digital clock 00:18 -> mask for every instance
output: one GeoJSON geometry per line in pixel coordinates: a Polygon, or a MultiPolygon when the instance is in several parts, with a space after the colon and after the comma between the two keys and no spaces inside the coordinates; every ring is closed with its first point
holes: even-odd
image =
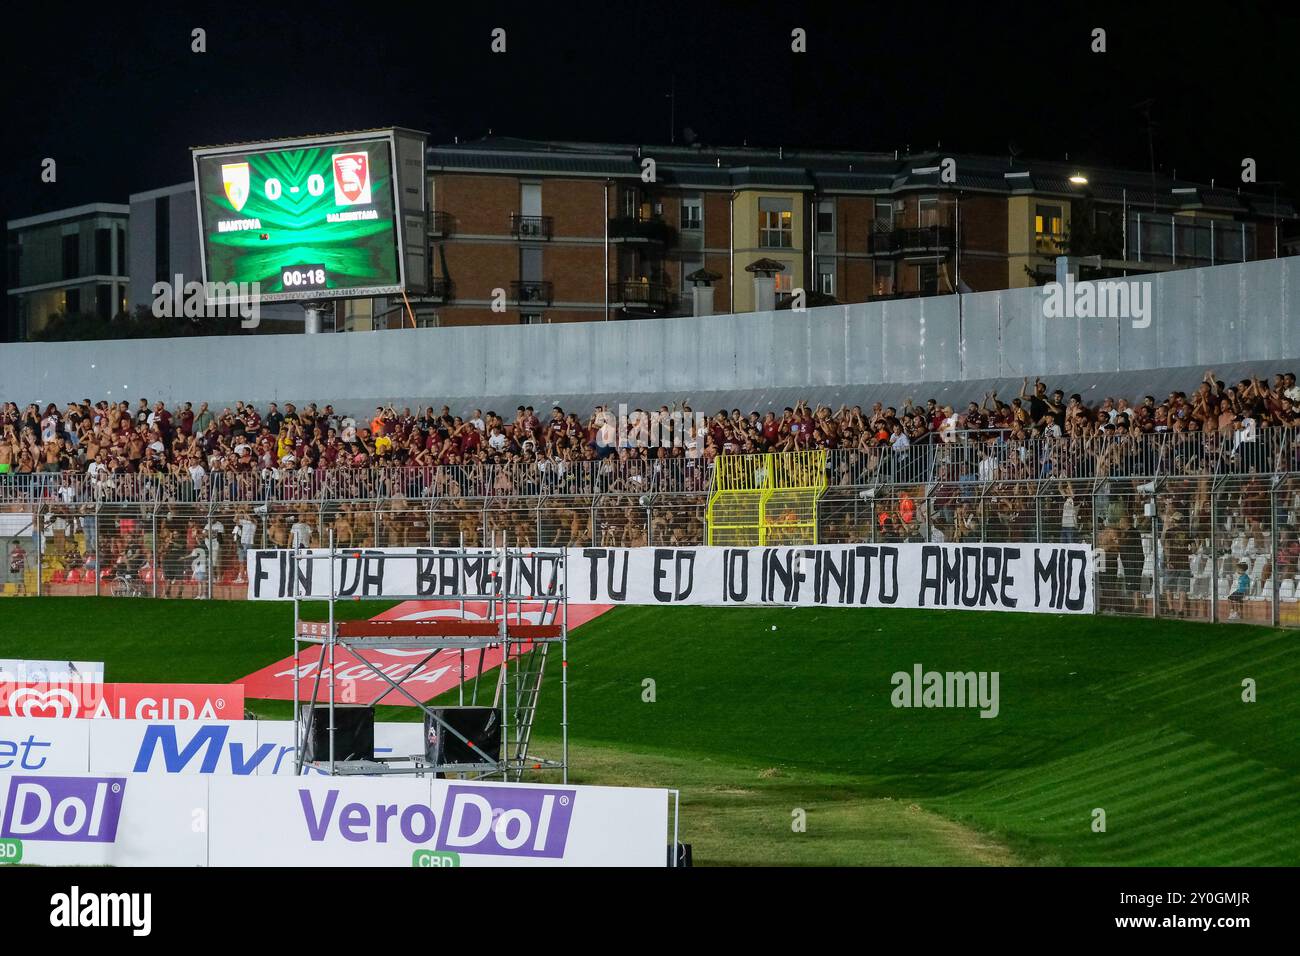
{"type": "Polygon", "coordinates": [[[312,264],[284,267],[281,272],[282,284],[285,290],[300,288],[312,289],[326,287],[327,283],[326,271],[322,265],[312,264]]]}

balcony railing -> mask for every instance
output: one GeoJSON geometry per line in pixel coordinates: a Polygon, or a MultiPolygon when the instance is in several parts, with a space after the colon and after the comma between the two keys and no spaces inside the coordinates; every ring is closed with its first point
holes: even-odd
{"type": "Polygon", "coordinates": [[[666,284],[636,279],[627,279],[610,284],[609,295],[611,304],[617,304],[631,307],[660,309],[669,307],[673,299],[672,292],[666,284]]]}
{"type": "Polygon", "coordinates": [[[872,255],[887,256],[925,254],[933,254],[951,250],[954,242],[954,230],[950,227],[937,225],[917,228],[898,228],[888,231],[871,231],[868,236],[868,253],[872,255]]]}
{"type": "Polygon", "coordinates": [[[511,282],[511,301],[519,305],[536,305],[549,306],[552,302],[552,283],[548,281],[542,281],[520,280],[511,282]]]}
{"type": "Polygon", "coordinates": [[[609,221],[609,232],[611,239],[653,242],[667,245],[672,244],[675,234],[674,230],[661,217],[655,216],[644,217],[640,215],[615,217],[609,221]]]}
{"type": "Polygon", "coordinates": [[[511,236],[523,240],[548,240],[552,237],[553,223],[552,217],[546,216],[528,216],[517,214],[511,214],[511,236]]]}

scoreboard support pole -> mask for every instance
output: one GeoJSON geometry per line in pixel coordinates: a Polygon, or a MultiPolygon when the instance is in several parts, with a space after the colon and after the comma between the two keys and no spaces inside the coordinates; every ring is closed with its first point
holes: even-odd
{"type": "Polygon", "coordinates": [[[303,302],[304,316],[304,334],[316,334],[321,332],[321,314],[324,308],[322,303],[316,302],[303,302]]]}

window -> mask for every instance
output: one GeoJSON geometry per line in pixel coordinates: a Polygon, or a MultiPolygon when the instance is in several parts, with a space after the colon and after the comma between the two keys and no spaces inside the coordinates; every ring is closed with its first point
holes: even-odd
{"type": "Polygon", "coordinates": [[[892,231],[893,227],[893,210],[892,201],[887,200],[877,200],[875,203],[874,226],[876,231],[892,231]]]}
{"type": "Polygon", "coordinates": [[[415,323],[417,328],[436,328],[440,326],[439,315],[435,312],[423,312],[417,311],[415,314],[415,323]]]}
{"type": "Polygon", "coordinates": [[[792,203],[790,199],[759,198],[759,213],[760,227],[759,246],[765,248],[791,248],[793,236],[793,220],[792,203]]]}
{"type": "Polygon", "coordinates": [[[873,295],[892,295],[895,290],[895,265],[892,261],[883,260],[875,262],[875,279],[873,295]]]}
{"type": "Polygon", "coordinates": [[[65,314],[72,315],[80,313],[81,303],[80,289],[70,289],[65,291],[64,310],[65,314]]]}
{"type": "Polygon", "coordinates": [[[62,256],[63,278],[68,279],[78,277],[80,268],[79,257],[79,234],[74,233],[62,236],[62,256]]]}
{"type": "Polygon", "coordinates": [[[104,227],[95,229],[95,273],[101,275],[112,275],[112,257],[111,253],[112,233],[110,228],[104,227]]]}
{"type": "Polygon", "coordinates": [[[835,293],[834,273],[831,268],[823,267],[818,274],[818,291],[824,295],[833,296],[835,293]]]}
{"type": "Polygon", "coordinates": [[[542,250],[537,248],[529,247],[520,248],[520,279],[525,282],[540,282],[543,277],[542,250]]]}
{"type": "Polygon", "coordinates": [[[634,219],[638,217],[640,204],[637,190],[630,188],[625,188],[623,192],[623,213],[625,217],[634,219]]]}
{"type": "Polygon", "coordinates": [[[525,325],[531,325],[544,324],[545,320],[543,315],[539,313],[520,313],[520,324],[525,325]]]}
{"type": "Polygon", "coordinates": [[[939,206],[937,197],[922,197],[918,203],[918,224],[922,229],[939,225],[939,206]]]}
{"type": "Polygon", "coordinates": [[[115,231],[117,240],[116,257],[116,275],[121,276],[127,276],[126,231],[122,226],[117,226],[115,231]]]}
{"type": "Polygon", "coordinates": [[[681,230],[698,230],[702,228],[702,200],[698,198],[683,199],[681,203],[681,230]]]}
{"type": "Polygon", "coordinates": [[[1056,253],[1063,238],[1063,225],[1062,208],[1058,206],[1037,205],[1035,219],[1035,239],[1038,252],[1056,253]]]}
{"type": "Polygon", "coordinates": [[[113,304],[112,287],[107,284],[97,284],[95,291],[96,314],[99,319],[106,322],[112,318],[112,308],[113,304]]]}
{"type": "Polygon", "coordinates": [[[155,202],[155,222],[154,226],[155,256],[155,281],[162,281],[171,282],[173,277],[170,273],[170,209],[168,196],[161,196],[155,202]]]}
{"type": "Polygon", "coordinates": [[[521,205],[520,214],[526,217],[540,217],[542,213],[542,187],[540,183],[522,183],[520,187],[520,201],[521,205]]]}
{"type": "Polygon", "coordinates": [[[938,293],[938,272],[937,265],[933,263],[928,263],[917,266],[918,278],[918,290],[924,295],[934,295],[938,293]]]}
{"type": "Polygon", "coordinates": [[[787,297],[791,295],[793,291],[793,285],[792,276],[788,273],[777,273],[774,277],[774,289],[778,297],[787,297]]]}
{"type": "Polygon", "coordinates": [[[817,221],[816,226],[818,234],[830,234],[834,233],[834,203],[830,201],[819,201],[817,209],[817,221]]]}

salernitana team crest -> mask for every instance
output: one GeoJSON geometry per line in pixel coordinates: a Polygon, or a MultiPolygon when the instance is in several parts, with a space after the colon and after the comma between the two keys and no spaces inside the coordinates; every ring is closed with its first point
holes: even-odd
{"type": "Polygon", "coordinates": [[[236,212],[241,211],[249,197],[250,170],[247,161],[238,163],[226,164],[221,165],[223,185],[227,198],[236,212]]]}
{"type": "Polygon", "coordinates": [[[365,151],[335,154],[332,158],[336,205],[371,204],[371,190],[368,155],[365,151]]]}

